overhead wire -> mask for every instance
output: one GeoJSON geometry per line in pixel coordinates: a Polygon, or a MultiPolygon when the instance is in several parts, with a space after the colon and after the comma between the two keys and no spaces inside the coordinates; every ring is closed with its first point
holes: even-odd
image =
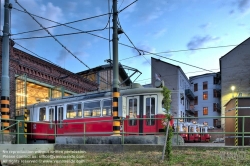
{"type": "MultiPolygon", "coordinates": [[[[58,42],[60,43],[58,44],[61,44],[63,48],[64,47],[71,55],[73,55],[73,56],[87,67],[88,67],[89,70],[90,68],[78,58],[70,51],[64,46],[57,40],[54,36],[58,36],[56,35],[52,35],[48,30],[44,29],[45,30],[50,34],[50,37],[52,37],[58,42]]],[[[44,27],[37,21],[36,20],[36,19],[29,14],[43,29],[44,27]]],[[[64,26],[68,26],[65,24],[57,23],[59,24],[64,26]]],[[[24,11],[24,12],[28,14],[26,10],[22,7],[24,11]]],[[[109,20],[105,27],[106,28],[109,23],[109,20]]],[[[39,17],[45,19],[45,18],[35,15],[37,17],[39,17]]],[[[54,22],[56,21],[48,20],[56,23],[58,22],[54,22]]],[[[82,33],[86,33],[86,31],[82,31],[82,33]]],[[[101,79],[105,80],[105,79],[100,76],[101,79]]],[[[109,84],[111,83],[105,82],[108,84],[109,84]]],[[[110,21],[110,17],[109,15],[109,19],[110,21]]],[[[74,29],[76,28],[70,27],[74,29]]],[[[18,3],[17,0],[16,2],[18,3]]],[[[105,15],[107,15],[106,13],[105,15]]],[[[13,40],[15,40],[14,38],[13,40]]]]}
{"type": "Polygon", "coordinates": [[[139,0],[136,0],[134,1],[122,9],[117,12],[119,13],[121,12],[133,4],[139,0]]]}
{"type": "MultiPolygon", "coordinates": [[[[61,26],[65,26],[65,25],[74,23],[78,22],[92,19],[108,15],[110,15],[110,13],[107,13],[99,15],[86,18],[85,18],[78,20],[65,23],[61,24],[60,22],[58,25],[51,26],[49,27],[45,27],[45,29],[55,28],[56,27],[61,26]]],[[[45,30],[42,28],[40,29],[39,29],[28,31],[18,33],[14,34],[11,34],[12,36],[17,35],[23,34],[27,33],[34,32],[42,30],[45,30]]],[[[44,19],[48,21],[55,22],[46,18],[44,18],[40,16],[33,14],[30,13],[31,15],[36,17],[44,19]]],[[[21,12],[25,12],[24,13],[26,12],[13,7],[13,9],[17,10],[21,12]]],[[[96,29],[95,31],[97,31],[96,29]]],[[[89,32],[91,32],[90,30],[89,32]]]]}
{"type": "MultiPolygon", "coordinates": [[[[192,65],[176,60],[162,56],[158,55],[164,53],[180,52],[196,50],[209,49],[218,48],[227,47],[238,46],[236,45],[226,45],[224,46],[207,47],[204,47],[192,49],[179,50],[169,51],[156,53],[152,53],[144,50],[139,49],[142,51],[148,54],[143,54],[146,55],[152,55],[161,57],[169,60],[174,61],[178,63],[184,64],[188,66],[195,67],[193,68],[198,68],[206,71],[213,72],[196,66],[192,65]]],[[[110,41],[108,42],[113,41],[109,39],[92,33],[88,32],[85,33],[88,34],[105,40],[110,41]]],[[[67,27],[77,30],[81,32],[85,32],[81,30],[67,25],[64,25],[60,23],[50,20],[51,21],[55,23],[60,24],[67,27]]],[[[126,44],[122,43],[119,42],[118,44],[131,48],[133,48],[133,49],[135,48],[126,44]]],[[[135,55],[137,56],[130,57],[123,59],[119,60],[121,61],[132,58],[140,56],[141,55],[135,55]]]]}
{"type": "Polygon", "coordinates": [[[89,69],[91,68],[83,62],[76,56],[68,49],[55,37],[46,29],[45,29],[43,25],[34,18],[22,5],[16,0],[15,1],[27,14],[31,16],[33,20],[39,24],[40,26],[41,27],[52,37],[56,40],[54,41],[56,41],[66,50],[79,61],[85,66],[89,69]]]}
{"type": "Polygon", "coordinates": [[[124,1],[125,0],[122,0],[122,1],[118,9],[119,11],[119,9],[122,5],[124,1]]]}

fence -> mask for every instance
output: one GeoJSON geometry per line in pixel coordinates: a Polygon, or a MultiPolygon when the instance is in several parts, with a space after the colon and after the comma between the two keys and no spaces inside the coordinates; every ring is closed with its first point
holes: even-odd
{"type": "MultiPolygon", "coordinates": [[[[12,123],[9,127],[3,128],[0,131],[0,135],[2,138],[2,144],[4,141],[4,134],[15,135],[17,139],[16,143],[19,144],[19,140],[20,136],[31,135],[35,135],[54,136],[63,136],[66,134],[58,134],[56,130],[56,128],[60,125],[65,125],[70,123],[63,123],[41,122],[26,121],[22,120],[9,119],[12,123]],[[48,132],[42,133],[28,133],[24,131],[20,133],[20,130],[19,125],[22,123],[27,123],[46,124],[46,125],[50,124],[50,126],[55,129],[54,130],[53,135],[52,133],[48,134],[48,132]],[[12,128],[15,127],[16,131],[17,132],[4,133],[4,130],[8,128],[12,128]]],[[[212,116],[210,117],[199,117],[199,119],[206,119],[210,118],[215,119],[215,118],[219,119],[226,118],[236,119],[241,119],[238,124],[239,128],[238,132],[232,131],[231,132],[230,130],[234,130],[234,126],[228,129],[229,131],[228,131],[218,132],[206,132],[209,134],[223,134],[225,139],[234,139],[235,143],[240,137],[241,139],[241,145],[245,147],[245,140],[246,138],[250,138],[250,126],[246,124],[246,118],[250,118],[250,116],[230,116],[224,117],[212,116]]],[[[112,128],[110,132],[87,132],[86,130],[86,126],[92,123],[99,123],[108,122],[112,124],[113,120],[97,120],[99,121],[77,122],[73,122],[69,124],[81,124],[82,126],[83,131],[82,132],[74,133],[69,134],[72,136],[82,136],[85,144],[86,137],[92,135],[97,135],[95,136],[104,135],[113,135],[112,128]]],[[[163,132],[146,132],[140,133],[139,131],[137,132],[128,132],[124,131],[124,126],[123,126],[120,133],[121,134],[122,144],[124,144],[124,138],[128,135],[161,135],[165,135],[165,133],[163,132]]],[[[153,119],[162,121],[162,119],[158,118],[137,118],[133,120],[151,120],[153,119]]],[[[180,123],[181,125],[180,119],[184,119],[182,118],[173,118],[176,122],[177,127],[180,123]]],[[[121,119],[122,124],[126,124],[124,122],[132,119],[121,119]]],[[[178,135],[182,133],[178,130],[177,130],[173,133],[178,135]]],[[[189,132],[189,134],[197,134],[197,132],[189,132]]],[[[195,120],[193,119],[198,119],[198,117],[196,118],[193,117],[189,119],[195,120]]],[[[8,119],[4,119],[2,120],[6,120],[8,119]]],[[[235,146],[239,146],[237,145],[235,144],[235,146]]]]}

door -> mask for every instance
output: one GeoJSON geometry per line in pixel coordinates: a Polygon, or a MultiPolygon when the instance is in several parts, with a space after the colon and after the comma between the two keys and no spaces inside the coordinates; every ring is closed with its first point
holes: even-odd
{"type": "Polygon", "coordinates": [[[64,129],[63,118],[64,117],[63,106],[57,106],[57,114],[56,118],[57,116],[56,123],[56,130],[57,132],[55,133],[59,134],[59,135],[64,133],[64,129]]]}
{"type": "Polygon", "coordinates": [[[55,138],[54,134],[56,133],[55,122],[55,107],[53,106],[48,108],[49,112],[49,118],[48,133],[47,131],[48,135],[48,140],[51,140],[55,138]]]}
{"type": "Polygon", "coordinates": [[[146,95],[148,96],[144,96],[143,99],[144,106],[143,107],[143,118],[145,118],[145,120],[143,120],[143,133],[148,134],[153,134],[154,132],[158,132],[157,129],[157,120],[154,118],[157,118],[157,100],[157,95],[146,95]]]}
{"type": "Polygon", "coordinates": [[[130,135],[134,135],[139,133],[139,119],[138,121],[139,115],[139,96],[136,96],[132,97],[127,97],[127,115],[126,119],[127,119],[124,123],[126,128],[125,129],[126,133],[130,135]]]}

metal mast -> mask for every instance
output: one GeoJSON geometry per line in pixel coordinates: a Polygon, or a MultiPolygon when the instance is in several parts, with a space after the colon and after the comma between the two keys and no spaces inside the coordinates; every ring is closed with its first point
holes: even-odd
{"type": "Polygon", "coordinates": [[[113,0],[113,41],[112,39],[113,43],[113,135],[120,135],[120,120],[118,116],[118,99],[120,95],[119,88],[119,77],[118,72],[119,74],[118,57],[118,31],[117,20],[118,16],[117,5],[117,0],[113,0]]]}
{"type": "MultiPolygon", "coordinates": [[[[9,127],[9,123],[10,115],[9,108],[10,110],[10,103],[9,99],[10,95],[10,88],[9,69],[9,32],[10,14],[10,10],[12,5],[9,2],[9,0],[5,0],[4,9],[4,21],[2,43],[2,69],[1,84],[2,88],[1,95],[1,118],[6,120],[2,120],[2,127],[4,128],[9,127]]],[[[9,129],[5,129],[7,130],[4,130],[4,133],[9,133],[9,129]]]]}

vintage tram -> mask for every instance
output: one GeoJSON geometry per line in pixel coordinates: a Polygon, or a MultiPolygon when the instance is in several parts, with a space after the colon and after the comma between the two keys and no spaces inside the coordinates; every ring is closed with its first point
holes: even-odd
{"type": "MultiPolygon", "coordinates": [[[[112,93],[109,91],[99,91],[83,94],[79,94],[56,99],[52,99],[48,102],[43,102],[28,106],[28,118],[30,122],[26,124],[28,129],[27,138],[29,143],[33,143],[38,141],[49,142],[54,142],[56,137],[65,136],[83,136],[83,134],[90,135],[112,135],[113,127],[113,120],[111,111],[112,103],[112,93]]],[[[120,110],[124,110],[121,113],[125,120],[121,126],[122,130],[126,134],[154,134],[165,130],[162,124],[162,120],[165,116],[162,107],[163,96],[162,93],[162,88],[145,88],[136,83],[131,86],[120,90],[119,104],[120,110]],[[148,119],[141,119],[146,118],[148,119]]]]}
{"type": "Polygon", "coordinates": [[[173,124],[178,127],[175,128],[175,132],[179,133],[179,135],[183,138],[185,142],[209,142],[211,137],[209,133],[208,135],[208,126],[201,124],[197,124],[196,122],[190,123],[192,122],[180,122],[177,124],[178,123],[173,124]]]}

